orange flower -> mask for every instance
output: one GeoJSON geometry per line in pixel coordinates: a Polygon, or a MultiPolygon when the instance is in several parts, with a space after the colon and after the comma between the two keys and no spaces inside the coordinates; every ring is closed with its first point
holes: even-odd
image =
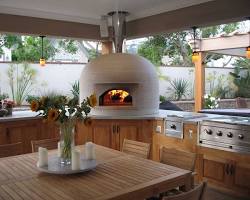
{"type": "Polygon", "coordinates": [[[93,94],[87,99],[89,100],[89,104],[91,107],[95,107],[97,104],[97,99],[95,94],[93,94]]]}
{"type": "Polygon", "coordinates": [[[52,122],[56,121],[59,115],[59,113],[57,109],[50,109],[48,112],[48,121],[52,122]]]}
{"type": "Polygon", "coordinates": [[[39,106],[39,102],[34,100],[33,100],[30,105],[31,110],[35,112],[38,111],[39,106]]]}

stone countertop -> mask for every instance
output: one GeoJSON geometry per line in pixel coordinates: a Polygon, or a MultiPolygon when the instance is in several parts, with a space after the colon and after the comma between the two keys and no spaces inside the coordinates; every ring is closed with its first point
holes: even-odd
{"type": "Polygon", "coordinates": [[[41,118],[38,115],[37,117],[38,113],[30,111],[24,110],[26,111],[13,111],[12,115],[11,116],[1,117],[0,118],[0,124],[1,122],[14,121],[29,120],[41,118]]]}
{"type": "MultiPolygon", "coordinates": [[[[150,115],[127,116],[117,116],[93,115],[89,116],[94,119],[128,119],[134,120],[149,119],[162,120],[166,118],[167,117],[184,117],[184,122],[191,123],[196,123],[199,121],[200,117],[205,118],[212,114],[206,114],[187,112],[180,111],[164,110],[159,110],[159,113],[154,114],[150,115]]],[[[13,116],[1,117],[0,118],[0,122],[12,121],[23,120],[27,120],[40,118],[36,112],[33,112],[29,110],[24,110],[26,111],[14,111],[12,115],[13,116]]]]}
{"type": "MultiPolygon", "coordinates": [[[[185,123],[187,123],[196,124],[204,120],[206,120],[223,117],[224,116],[213,114],[188,112],[182,111],[163,110],[159,110],[159,113],[153,114],[154,115],[132,116],[105,116],[100,115],[96,116],[94,115],[90,116],[91,118],[96,119],[114,119],[120,120],[118,119],[131,120],[141,120],[145,119],[152,120],[162,120],[167,118],[168,117],[183,117],[184,124],[185,123]]],[[[38,115],[38,113],[30,111],[31,110],[27,110],[25,111],[14,111],[12,116],[4,117],[0,117],[0,123],[3,122],[12,121],[29,120],[41,118],[38,115]]]]}

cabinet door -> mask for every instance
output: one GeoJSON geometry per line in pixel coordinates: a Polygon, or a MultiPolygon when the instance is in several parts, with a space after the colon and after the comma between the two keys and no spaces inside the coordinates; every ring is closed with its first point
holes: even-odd
{"type": "Polygon", "coordinates": [[[234,185],[241,187],[241,188],[250,189],[250,164],[237,164],[239,163],[235,164],[235,172],[234,185]]]}
{"type": "Polygon", "coordinates": [[[229,167],[228,162],[227,160],[220,159],[216,158],[212,158],[204,157],[203,162],[203,176],[209,180],[224,184],[226,182],[228,174],[229,167]]]}
{"type": "Polygon", "coordinates": [[[140,123],[135,121],[121,121],[123,122],[118,122],[117,126],[117,130],[119,134],[119,137],[116,142],[116,148],[117,150],[121,150],[122,148],[123,142],[125,138],[130,140],[134,140],[137,141],[140,129],[140,123]]]}
{"type": "Polygon", "coordinates": [[[111,148],[112,148],[112,140],[113,136],[112,124],[110,121],[106,120],[98,120],[93,123],[92,130],[92,134],[93,142],[96,144],[111,148]]]}

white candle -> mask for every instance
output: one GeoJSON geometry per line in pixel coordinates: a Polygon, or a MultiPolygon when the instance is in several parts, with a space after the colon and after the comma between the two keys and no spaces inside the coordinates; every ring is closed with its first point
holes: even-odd
{"type": "Polygon", "coordinates": [[[89,160],[96,159],[95,151],[95,147],[93,143],[91,142],[87,142],[85,145],[85,158],[89,160]]]}
{"type": "Polygon", "coordinates": [[[58,146],[57,151],[58,157],[61,157],[61,144],[62,143],[58,142],[58,146]]]}
{"type": "Polygon", "coordinates": [[[38,149],[38,167],[42,167],[48,165],[48,150],[46,148],[40,147],[38,149]]]}
{"type": "Polygon", "coordinates": [[[72,170],[79,170],[80,168],[80,151],[78,150],[74,150],[76,149],[72,150],[72,163],[71,168],[72,166],[72,170]]]}

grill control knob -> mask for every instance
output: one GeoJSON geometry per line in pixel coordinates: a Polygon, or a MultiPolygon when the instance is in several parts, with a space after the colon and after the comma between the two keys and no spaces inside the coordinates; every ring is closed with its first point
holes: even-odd
{"type": "Polygon", "coordinates": [[[212,135],[213,131],[212,133],[212,130],[208,129],[210,130],[205,129],[205,131],[208,135],[212,135]]]}
{"type": "Polygon", "coordinates": [[[176,126],[177,125],[173,124],[169,127],[172,129],[176,130],[176,126]]]}
{"type": "Polygon", "coordinates": [[[244,137],[244,135],[243,134],[239,134],[238,137],[239,139],[243,139],[244,137]]]}
{"type": "Polygon", "coordinates": [[[218,135],[216,136],[222,136],[223,135],[222,131],[218,131],[216,134],[218,135]]]}
{"type": "Polygon", "coordinates": [[[227,135],[227,137],[232,138],[233,137],[233,133],[231,132],[230,131],[227,135]]]}

